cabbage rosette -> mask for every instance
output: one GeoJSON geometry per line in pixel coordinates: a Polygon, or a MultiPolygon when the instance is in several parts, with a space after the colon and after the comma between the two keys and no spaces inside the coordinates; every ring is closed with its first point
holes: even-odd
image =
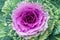
{"type": "Polygon", "coordinates": [[[45,11],[45,10],[41,4],[37,3],[23,2],[22,2],[18,4],[16,8],[16,9],[13,10],[12,15],[12,28],[16,31],[19,36],[26,37],[26,38],[29,37],[41,34],[43,32],[48,28],[48,22],[47,24],[49,17],[49,15],[47,11],[45,11]]]}

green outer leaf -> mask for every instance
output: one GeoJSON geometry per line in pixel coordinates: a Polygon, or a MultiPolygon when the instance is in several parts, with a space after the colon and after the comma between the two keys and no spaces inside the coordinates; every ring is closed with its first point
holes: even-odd
{"type": "Polygon", "coordinates": [[[53,30],[53,35],[55,35],[60,34],[60,20],[57,20],[54,31],[53,30]]]}
{"type": "Polygon", "coordinates": [[[50,2],[58,8],[60,8],[60,0],[50,0],[50,2]]]}
{"type": "Polygon", "coordinates": [[[58,34],[58,36],[57,34],[55,38],[58,40],[60,40],[60,34],[58,34]]]}
{"type": "Polygon", "coordinates": [[[0,24],[0,38],[5,36],[5,32],[6,33],[4,30],[5,28],[3,23],[1,21],[0,24]]]}
{"type": "Polygon", "coordinates": [[[4,4],[4,2],[7,0],[0,0],[0,11],[1,9],[4,4]]]}
{"type": "Polygon", "coordinates": [[[22,1],[20,0],[7,0],[4,5],[2,9],[2,13],[3,12],[5,13],[10,12],[17,6],[18,2],[22,1]]]}

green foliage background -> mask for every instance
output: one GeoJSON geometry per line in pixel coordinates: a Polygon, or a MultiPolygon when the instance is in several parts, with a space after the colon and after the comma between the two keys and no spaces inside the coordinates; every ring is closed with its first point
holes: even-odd
{"type": "MultiPolygon", "coordinates": [[[[47,9],[49,13],[50,17],[50,18],[48,22],[48,26],[49,26],[47,30],[42,34],[37,37],[34,38],[34,37],[29,40],[60,40],[60,0],[29,0],[30,2],[34,1],[32,2],[37,2],[37,1],[43,5],[44,5],[45,9],[47,9]]],[[[12,10],[16,8],[18,2],[22,2],[24,0],[0,0],[0,40],[24,40],[24,38],[18,36],[15,31],[12,30],[11,23],[12,22],[11,17],[12,10]]]]}

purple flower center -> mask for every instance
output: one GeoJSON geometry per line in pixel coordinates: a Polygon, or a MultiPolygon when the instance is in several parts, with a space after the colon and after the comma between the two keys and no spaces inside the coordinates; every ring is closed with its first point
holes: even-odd
{"type": "Polygon", "coordinates": [[[27,23],[32,24],[30,23],[35,23],[36,22],[36,18],[33,12],[29,11],[27,12],[26,13],[26,14],[23,18],[24,22],[27,23]]]}
{"type": "Polygon", "coordinates": [[[34,10],[30,9],[26,11],[24,12],[26,13],[23,13],[22,19],[24,23],[33,24],[37,22],[39,18],[39,10],[37,9],[34,10]]]}

